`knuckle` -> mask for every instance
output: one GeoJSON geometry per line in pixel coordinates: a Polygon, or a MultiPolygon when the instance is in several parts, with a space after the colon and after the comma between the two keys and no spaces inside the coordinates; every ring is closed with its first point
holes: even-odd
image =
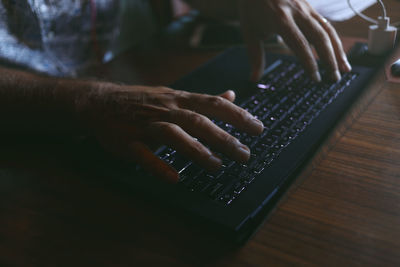
{"type": "Polygon", "coordinates": [[[327,32],[322,29],[318,29],[318,35],[320,39],[320,42],[325,46],[330,46],[331,42],[331,41],[327,33],[327,32]]]}
{"type": "Polygon", "coordinates": [[[308,10],[307,9],[303,3],[304,2],[294,1],[293,3],[293,7],[296,12],[296,13],[305,15],[306,14],[308,10]]]}
{"type": "Polygon", "coordinates": [[[159,129],[162,133],[166,135],[170,135],[176,132],[179,128],[177,125],[170,123],[163,123],[159,125],[159,129]]]}
{"type": "Polygon", "coordinates": [[[156,89],[159,89],[157,90],[167,92],[171,92],[174,91],[170,88],[163,86],[157,86],[156,89]]]}
{"type": "Polygon", "coordinates": [[[248,122],[251,118],[252,117],[250,113],[247,111],[243,109],[239,108],[236,113],[236,119],[239,121],[244,122],[248,122]]]}
{"type": "Polygon", "coordinates": [[[312,55],[307,57],[306,57],[304,61],[306,68],[307,68],[312,71],[317,71],[318,69],[318,65],[314,57],[312,55]]]}
{"type": "Polygon", "coordinates": [[[328,20],[325,24],[325,30],[331,35],[337,37],[337,33],[335,29],[328,20]]]}
{"type": "Polygon", "coordinates": [[[200,127],[205,124],[207,120],[204,116],[194,112],[191,112],[190,115],[190,120],[194,126],[200,127]]]}
{"type": "Polygon", "coordinates": [[[224,137],[223,136],[224,142],[224,143],[229,145],[230,146],[235,147],[239,144],[239,140],[232,136],[226,133],[224,137]]]}
{"type": "Polygon", "coordinates": [[[314,64],[314,58],[313,53],[308,42],[308,41],[303,38],[300,39],[299,38],[296,44],[298,46],[294,49],[297,49],[295,50],[297,54],[302,61],[307,63],[310,64],[314,64]]]}
{"type": "Polygon", "coordinates": [[[208,154],[208,150],[202,143],[197,140],[193,138],[193,139],[188,142],[187,145],[182,148],[182,152],[187,155],[191,157],[198,158],[200,158],[207,154],[208,154]]]}
{"type": "Polygon", "coordinates": [[[176,97],[179,105],[182,106],[187,106],[191,99],[191,94],[187,92],[183,91],[181,91],[177,90],[176,92],[175,90],[176,97]]]}
{"type": "Polygon", "coordinates": [[[225,103],[225,99],[219,96],[211,96],[208,100],[209,104],[214,107],[216,108],[220,107],[225,103]]]}
{"type": "Polygon", "coordinates": [[[302,13],[308,17],[310,17],[312,10],[308,4],[308,2],[306,1],[301,1],[303,2],[299,2],[298,6],[298,10],[302,13]]]}
{"type": "Polygon", "coordinates": [[[244,109],[240,108],[238,108],[238,111],[239,117],[240,115],[243,120],[248,120],[253,118],[253,117],[250,112],[244,109]]]}
{"type": "MultiPolygon", "coordinates": [[[[279,5],[275,7],[274,13],[275,13],[277,18],[287,19],[289,17],[289,13],[290,11],[286,8],[282,6],[279,5]]],[[[284,21],[283,19],[282,21],[284,21]]]]}
{"type": "Polygon", "coordinates": [[[171,109],[167,111],[168,115],[168,119],[173,122],[177,120],[175,119],[179,119],[181,112],[179,109],[171,109]]]}
{"type": "Polygon", "coordinates": [[[192,147],[193,153],[196,153],[198,155],[206,155],[208,154],[208,150],[202,143],[197,140],[194,140],[193,145],[192,143],[192,147]]]}
{"type": "Polygon", "coordinates": [[[308,56],[310,56],[312,55],[312,51],[310,47],[310,45],[308,41],[304,36],[300,35],[299,35],[297,36],[296,37],[296,44],[298,45],[299,49],[303,50],[308,56]]]}

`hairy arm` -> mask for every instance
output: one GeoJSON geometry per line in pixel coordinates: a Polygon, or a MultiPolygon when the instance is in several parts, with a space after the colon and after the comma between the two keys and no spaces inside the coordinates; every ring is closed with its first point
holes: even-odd
{"type": "Polygon", "coordinates": [[[76,103],[82,93],[86,91],[89,92],[92,88],[93,84],[89,81],[55,78],[48,77],[22,71],[0,67],[0,120],[2,124],[2,133],[77,133],[83,130],[76,115],[76,103]]]}
{"type": "Polygon", "coordinates": [[[263,125],[249,113],[232,103],[235,97],[231,90],[219,96],[204,95],[174,90],[164,87],[131,86],[102,82],[51,78],[0,67],[0,120],[3,132],[16,133],[76,133],[84,131],[96,137],[106,150],[127,161],[137,163],[154,175],[175,183],[178,178],[177,172],[151,152],[148,146],[164,144],[175,149],[209,170],[214,170],[222,166],[222,160],[200,141],[208,144],[213,150],[223,153],[240,162],[246,162],[250,156],[250,150],[237,139],[214,124],[208,117],[216,118],[225,121],[250,134],[260,134],[263,130],[263,125]]]}

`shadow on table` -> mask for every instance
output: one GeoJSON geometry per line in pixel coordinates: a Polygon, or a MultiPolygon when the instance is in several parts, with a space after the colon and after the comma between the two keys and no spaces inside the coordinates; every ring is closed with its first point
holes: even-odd
{"type": "Polygon", "coordinates": [[[38,266],[55,265],[61,266],[113,265],[130,265],[140,263],[154,263],[180,265],[194,264],[199,265],[215,263],[230,255],[235,249],[233,245],[201,227],[198,223],[183,216],[178,211],[166,208],[156,201],[151,201],[136,190],[96,170],[96,162],[106,164],[108,156],[99,149],[83,149],[76,140],[55,138],[51,140],[26,140],[22,142],[17,140],[2,142],[0,161],[0,197],[1,217],[6,218],[0,221],[0,248],[6,248],[0,254],[0,258],[7,264],[17,264],[38,266]]]}

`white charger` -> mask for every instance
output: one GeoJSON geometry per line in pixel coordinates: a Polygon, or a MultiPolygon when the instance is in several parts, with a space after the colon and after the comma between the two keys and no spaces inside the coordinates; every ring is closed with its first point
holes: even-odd
{"type": "Polygon", "coordinates": [[[378,16],[377,24],[369,26],[368,47],[368,52],[373,55],[381,55],[386,53],[393,49],[395,42],[396,38],[397,28],[390,25],[390,18],[386,17],[378,16]]]}
{"type": "Polygon", "coordinates": [[[386,14],[386,9],[382,0],[378,0],[378,2],[382,8],[383,16],[379,16],[377,20],[371,18],[358,11],[354,8],[349,0],[347,0],[349,6],[353,11],[356,15],[374,24],[369,26],[368,47],[368,52],[373,55],[381,55],[386,53],[393,49],[395,43],[397,31],[396,27],[390,25],[390,18],[386,14]]]}

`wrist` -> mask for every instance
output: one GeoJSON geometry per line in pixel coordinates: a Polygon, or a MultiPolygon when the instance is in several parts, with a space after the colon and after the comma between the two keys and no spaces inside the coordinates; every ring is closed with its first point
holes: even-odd
{"type": "MultiPolygon", "coordinates": [[[[104,101],[104,95],[106,95],[107,91],[110,91],[113,85],[109,83],[97,81],[80,81],[78,86],[75,84],[71,84],[76,86],[72,98],[71,98],[67,107],[68,111],[72,114],[76,121],[80,129],[82,129],[84,133],[93,133],[93,129],[97,123],[100,118],[100,114],[96,111],[101,102],[104,101]]],[[[61,86],[70,86],[72,85],[64,84],[61,86]]]]}

